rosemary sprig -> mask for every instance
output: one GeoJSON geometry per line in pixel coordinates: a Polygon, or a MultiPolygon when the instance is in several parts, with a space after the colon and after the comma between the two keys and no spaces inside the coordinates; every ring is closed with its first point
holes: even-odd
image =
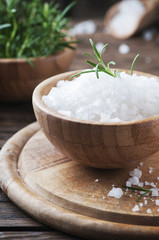
{"type": "Polygon", "coordinates": [[[152,192],[152,190],[143,188],[141,187],[131,187],[124,185],[121,187],[126,188],[139,191],[143,191],[144,193],[140,195],[138,199],[137,198],[137,202],[139,202],[141,198],[145,195],[150,192],[152,192]]]}
{"type": "Polygon", "coordinates": [[[105,44],[100,53],[98,51],[92,39],[89,40],[94,52],[94,55],[93,55],[89,53],[83,53],[86,55],[96,60],[97,60],[98,63],[97,64],[93,62],[86,60],[86,62],[94,68],[93,70],[89,70],[83,71],[72,76],[70,77],[72,78],[81,74],[92,72],[95,72],[98,79],[99,79],[99,72],[104,72],[109,75],[113,77],[116,77],[120,75],[120,72],[116,70],[113,72],[110,68],[110,64],[114,65],[117,64],[113,61],[108,62],[108,63],[109,64],[105,65],[102,59],[102,53],[103,53],[105,48],[106,48],[108,44],[105,44]]]}
{"type": "Polygon", "coordinates": [[[131,77],[133,75],[134,65],[136,61],[140,54],[137,54],[134,59],[131,66],[131,77]]]}
{"type": "MultiPolygon", "coordinates": [[[[87,63],[95,69],[91,70],[86,70],[73,75],[69,78],[72,78],[78,76],[78,75],[87,73],[94,72],[96,73],[96,76],[99,80],[99,72],[103,72],[115,78],[116,77],[120,77],[120,71],[116,70],[112,71],[110,68],[110,65],[114,65],[117,64],[113,61],[108,62],[107,65],[105,65],[102,59],[102,55],[105,49],[108,45],[109,44],[105,44],[100,53],[98,51],[92,39],[89,39],[89,40],[94,52],[94,55],[93,55],[89,53],[83,53],[86,55],[96,60],[99,63],[95,63],[88,60],[86,60],[87,63]]],[[[139,55],[140,54],[137,54],[134,59],[131,66],[131,77],[133,74],[134,65],[139,55]]]]}

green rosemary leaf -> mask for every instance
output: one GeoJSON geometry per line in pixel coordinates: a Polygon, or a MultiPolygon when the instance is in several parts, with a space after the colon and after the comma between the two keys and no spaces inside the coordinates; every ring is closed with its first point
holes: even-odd
{"type": "Polygon", "coordinates": [[[96,61],[97,59],[97,58],[91,54],[87,53],[82,53],[85,55],[87,55],[95,59],[96,61]]]}
{"type": "Polygon", "coordinates": [[[108,70],[110,67],[109,68],[110,64],[115,65],[117,64],[113,61],[110,61],[107,65],[108,70]]]}
{"type": "Polygon", "coordinates": [[[88,60],[86,60],[87,63],[93,67],[97,67],[95,66],[98,65],[88,60]]]}
{"type": "Polygon", "coordinates": [[[100,59],[102,56],[102,54],[105,49],[108,45],[108,43],[106,43],[102,49],[100,53],[100,59]]]}
{"type": "Polygon", "coordinates": [[[69,77],[72,78],[82,74],[93,72],[95,72],[95,70],[85,70],[87,71],[83,71],[78,73],[71,76],[69,77]]]}
{"type": "Polygon", "coordinates": [[[145,192],[144,193],[140,195],[140,196],[137,200],[137,202],[139,202],[141,198],[145,195],[150,192],[152,192],[152,190],[151,189],[147,189],[140,187],[131,187],[124,185],[121,187],[133,190],[141,191],[145,192]]]}
{"type": "Polygon", "coordinates": [[[145,192],[142,194],[141,195],[137,200],[137,202],[139,202],[141,198],[147,194],[147,192],[145,192]]]}
{"type": "Polygon", "coordinates": [[[131,66],[131,77],[133,75],[134,65],[136,61],[140,54],[137,54],[134,59],[131,66]]]}
{"type": "Polygon", "coordinates": [[[90,42],[94,51],[95,56],[96,55],[98,59],[100,59],[100,55],[92,39],[90,39],[90,42]]]}
{"type": "Polygon", "coordinates": [[[99,79],[99,77],[98,68],[100,63],[98,63],[95,68],[95,71],[97,79],[99,79]]]}

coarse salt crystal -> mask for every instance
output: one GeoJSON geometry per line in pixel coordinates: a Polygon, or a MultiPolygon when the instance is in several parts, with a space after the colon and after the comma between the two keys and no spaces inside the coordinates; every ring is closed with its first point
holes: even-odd
{"type": "Polygon", "coordinates": [[[139,181],[138,177],[134,176],[128,179],[128,181],[133,185],[138,185],[139,181]]]}
{"type": "Polygon", "coordinates": [[[144,200],[144,204],[147,205],[147,200],[144,200]]]}
{"type": "Polygon", "coordinates": [[[151,187],[155,187],[154,188],[157,186],[153,183],[155,182],[151,182],[150,186],[151,184],[151,187]]]}
{"type": "Polygon", "coordinates": [[[142,175],[142,171],[136,168],[134,170],[130,172],[130,176],[136,176],[137,178],[141,178],[142,175]]]}
{"type": "Polygon", "coordinates": [[[151,195],[154,197],[155,197],[159,196],[158,191],[158,189],[155,189],[153,188],[151,189],[152,193],[151,195]]]}
{"type": "Polygon", "coordinates": [[[152,184],[147,181],[145,181],[145,185],[148,186],[146,185],[150,185],[152,184]]]}
{"type": "Polygon", "coordinates": [[[144,40],[149,41],[151,41],[153,38],[156,31],[155,29],[149,29],[144,31],[143,32],[143,36],[144,40]]]}
{"type": "Polygon", "coordinates": [[[130,181],[126,181],[126,186],[131,187],[131,182],[130,181]]]}
{"type": "MultiPolygon", "coordinates": [[[[104,46],[105,45],[101,42],[97,42],[99,43],[96,43],[96,47],[98,52],[101,52],[104,46]]],[[[103,52],[105,52],[106,48],[105,48],[103,52]]]]}
{"type": "Polygon", "coordinates": [[[120,54],[125,54],[129,53],[130,49],[130,47],[126,44],[122,44],[119,46],[119,50],[120,54]]]}
{"type": "Polygon", "coordinates": [[[121,188],[117,188],[113,187],[112,190],[110,190],[108,194],[107,195],[107,196],[117,198],[118,199],[122,197],[123,196],[123,192],[121,188]]]}
{"type": "Polygon", "coordinates": [[[157,177],[157,181],[159,181],[159,177],[157,177]]]}
{"type": "Polygon", "coordinates": [[[150,64],[152,62],[152,58],[150,57],[146,57],[145,59],[145,63],[150,64]]]}
{"type": "Polygon", "coordinates": [[[152,213],[151,209],[147,209],[147,213],[151,214],[152,213]]]}
{"type": "Polygon", "coordinates": [[[157,209],[157,212],[159,212],[159,209],[157,209]]]}
{"type": "Polygon", "coordinates": [[[71,29],[70,28],[69,32],[74,35],[83,34],[91,34],[95,33],[96,29],[96,27],[95,23],[91,20],[86,20],[88,21],[83,21],[77,24],[71,29]]]}
{"type": "Polygon", "coordinates": [[[120,37],[131,34],[136,28],[137,25],[140,18],[141,18],[145,11],[145,8],[143,4],[138,0],[135,0],[131,1],[121,1],[118,6],[118,10],[116,14],[114,15],[109,23],[108,28],[109,26],[109,31],[116,34],[116,36],[120,37]]]}
{"type": "Polygon", "coordinates": [[[136,204],[132,210],[134,212],[140,211],[139,210],[139,206],[136,204]]]}
{"type": "Polygon", "coordinates": [[[99,182],[99,179],[95,179],[95,182],[99,182]]]}
{"type": "Polygon", "coordinates": [[[158,207],[159,203],[159,200],[155,200],[155,203],[158,207]]]}
{"type": "Polygon", "coordinates": [[[142,207],[143,207],[143,203],[139,203],[139,206],[142,207]]]}
{"type": "Polygon", "coordinates": [[[152,174],[153,170],[152,171],[150,168],[149,173],[152,174]]]}
{"type": "Polygon", "coordinates": [[[98,80],[95,73],[91,73],[81,74],[79,77],[75,78],[71,81],[59,81],[57,87],[53,87],[47,96],[42,96],[44,103],[50,108],[57,112],[65,111],[66,114],[68,110],[68,115],[74,118],[79,119],[94,121],[107,122],[121,121],[131,121],[145,118],[159,114],[158,101],[159,103],[159,82],[155,78],[143,76],[139,76],[135,74],[132,76],[121,71],[120,78],[114,78],[102,72],[99,72],[99,78],[98,80]]]}
{"type": "Polygon", "coordinates": [[[144,183],[143,182],[139,182],[138,185],[139,187],[143,187],[144,183]]]}
{"type": "Polygon", "coordinates": [[[140,166],[143,166],[143,162],[140,162],[140,166]]]}

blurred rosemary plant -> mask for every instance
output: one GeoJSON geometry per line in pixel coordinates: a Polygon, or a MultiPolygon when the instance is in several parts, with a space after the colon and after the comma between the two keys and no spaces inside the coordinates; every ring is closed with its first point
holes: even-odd
{"type": "Polygon", "coordinates": [[[56,53],[62,50],[66,47],[72,48],[71,44],[74,41],[68,40],[68,41],[63,39],[69,35],[67,33],[69,18],[65,17],[66,13],[72,8],[75,2],[70,3],[62,12],[59,8],[59,5],[52,1],[44,3],[42,0],[23,1],[19,0],[0,0],[0,58],[21,58],[23,57],[27,59],[31,57],[48,56],[52,54],[56,53]]]}

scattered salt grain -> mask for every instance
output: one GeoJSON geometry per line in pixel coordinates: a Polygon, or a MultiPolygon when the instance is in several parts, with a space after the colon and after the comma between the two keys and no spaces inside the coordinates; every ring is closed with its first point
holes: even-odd
{"type": "Polygon", "coordinates": [[[118,47],[120,48],[118,49],[120,54],[125,54],[129,53],[130,49],[130,47],[126,44],[122,44],[118,47]]]}
{"type": "Polygon", "coordinates": [[[130,181],[126,181],[126,186],[131,187],[131,182],[130,181]]]}
{"type": "Polygon", "coordinates": [[[109,31],[113,33],[114,31],[116,35],[116,36],[120,37],[131,34],[135,30],[139,20],[141,18],[145,11],[145,8],[143,4],[138,0],[134,0],[132,1],[123,1],[118,5],[118,9],[117,13],[113,16],[109,24],[109,31]]]}
{"type": "Polygon", "coordinates": [[[139,203],[139,206],[142,207],[143,207],[143,203],[139,203]]]}
{"type": "Polygon", "coordinates": [[[99,179],[96,179],[95,182],[99,182],[99,179]]]}
{"type": "Polygon", "coordinates": [[[152,213],[151,209],[147,209],[147,213],[152,214],[152,213]]]}
{"type": "Polygon", "coordinates": [[[105,196],[102,197],[104,201],[105,197],[105,196]]]}
{"type": "Polygon", "coordinates": [[[129,197],[132,197],[132,194],[130,194],[129,197]]]}
{"type": "Polygon", "coordinates": [[[134,170],[130,172],[130,176],[133,176],[131,177],[136,176],[138,179],[141,178],[142,174],[142,171],[136,168],[134,170]]]}
{"type": "Polygon", "coordinates": [[[144,31],[143,32],[143,37],[145,41],[151,41],[153,38],[156,31],[155,29],[148,29],[144,31]]]}
{"type": "Polygon", "coordinates": [[[159,200],[156,200],[155,203],[158,207],[159,205],[159,200]]]}
{"type": "Polygon", "coordinates": [[[133,185],[138,185],[139,181],[138,177],[134,176],[128,179],[128,181],[133,185]]]}
{"type": "Polygon", "coordinates": [[[151,189],[152,193],[151,196],[154,197],[155,197],[159,196],[158,191],[158,189],[153,188],[151,189]]]}
{"type": "Polygon", "coordinates": [[[98,80],[95,73],[89,73],[83,74],[76,78],[71,81],[65,81],[63,80],[58,82],[57,87],[53,87],[47,96],[43,96],[42,98],[45,104],[52,109],[58,112],[65,111],[66,116],[73,117],[79,119],[95,121],[112,122],[117,119],[120,121],[132,121],[138,120],[149,117],[159,114],[159,83],[156,78],[143,76],[139,76],[135,74],[132,76],[122,71],[119,77],[114,78],[100,71],[98,80]]]}
{"type": "Polygon", "coordinates": [[[144,204],[147,205],[147,200],[144,200],[144,204]]]}
{"type": "Polygon", "coordinates": [[[112,190],[110,190],[107,196],[117,198],[118,199],[122,197],[123,196],[123,192],[121,188],[117,188],[113,187],[112,190]]]}
{"type": "Polygon", "coordinates": [[[150,186],[151,184],[151,187],[155,187],[154,188],[157,186],[153,183],[155,182],[151,182],[150,186]]]}
{"type": "Polygon", "coordinates": [[[143,166],[143,162],[140,162],[140,166],[143,166]]]}
{"type": "MultiPolygon", "coordinates": [[[[98,42],[96,45],[96,47],[99,53],[100,52],[101,52],[104,46],[105,45],[101,42],[98,42]]],[[[105,48],[103,52],[105,52],[106,49],[105,48]]]]}
{"type": "Polygon", "coordinates": [[[144,183],[143,182],[139,182],[138,185],[139,187],[143,187],[144,183]]]}
{"type": "Polygon", "coordinates": [[[159,181],[159,177],[157,177],[157,181],[159,181]]]}
{"type": "Polygon", "coordinates": [[[152,174],[153,170],[151,169],[150,168],[149,173],[152,174]]]}
{"type": "Polygon", "coordinates": [[[157,209],[157,212],[159,212],[159,209],[157,209]]]}
{"type": "Polygon", "coordinates": [[[146,57],[145,59],[145,63],[150,64],[152,62],[152,58],[150,57],[146,57]]]}
{"type": "Polygon", "coordinates": [[[91,20],[86,20],[88,21],[83,21],[77,24],[71,29],[69,31],[72,35],[85,34],[91,34],[95,33],[96,29],[96,27],[95,23],[91,20]]]}
{"type": "Polygon", "coordinates": [[[139,206],[136,204],[132,210],[134,212],[140,211],[139,210],[139,206]]]}

